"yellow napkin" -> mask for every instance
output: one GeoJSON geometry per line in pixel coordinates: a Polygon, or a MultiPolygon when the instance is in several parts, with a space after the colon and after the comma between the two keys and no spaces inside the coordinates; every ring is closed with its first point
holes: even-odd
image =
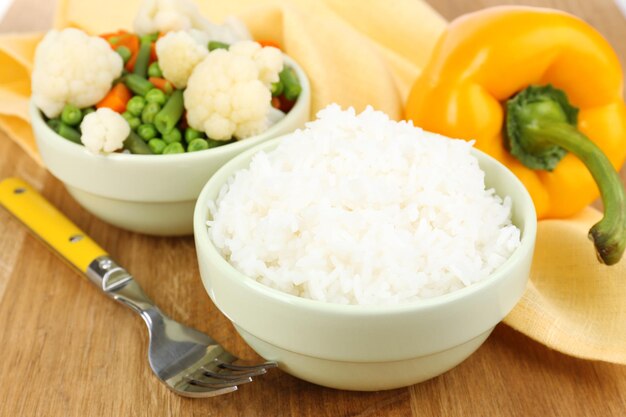
{"type": "MultiPolygon", "coordinates": [[[[370,104],[397,119],[401,117],[401,108],[410,86],[427,60],[437,38],[445,26],[445,21],[420,0],[395,0],[391,2],[379,0],[226,0],[218,1],[198,0],[202,12],[212,20],[219,21],[229,14],[238,15],[249,25],[254,38],[277,40],[289,54],[301,64],[312,80],[313,113],[333,101],[359,110],[370,104]]],[[[574,356],[626,364],[626,261],[612,267],[604,267],[596,262],[591,244],[586,238],[587,229],[600,217],[597,211],[589,209],[572,219],[540,221],[536,252],[529,287],[522,300],[505,320],[509,325],[548,346],[574,356]]],[[[0,127],[40,163],[27,120],[28,83],[34,48],[42,34],[0,36],[0,127]]],[[[59,0],[54,27],[76,26],[94,34],[130,27],[140,0],[59,0]]]]}
{"type": "Polygon", "coordinates": [[[588,229],[602,217],[596,209],[587,208],[573,218],[562,220],[546,220],[539,222],[536,245],[531,273],[531,280],[521,301],[505,319],[507,324],[536,340],[552,348],[577,357],[626,364],[626,260],[622,259],[618,264],[609,267],[601,264],[596,259],[592,243],[587,238],[588,229]]]}
{"type": "Polygon", "coordinates": [[[35,48],[43,34],[10,34],[0,37],[0,129],[4,130],[15,141],[32,157],[40,164],[43,164],[37,151],[33,135],[28,120],[28,102],[30,94],[30,76],[35,48]]]}

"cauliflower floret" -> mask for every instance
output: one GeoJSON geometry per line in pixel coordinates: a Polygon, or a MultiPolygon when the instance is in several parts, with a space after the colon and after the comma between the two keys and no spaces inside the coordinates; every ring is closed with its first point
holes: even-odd
{"type": "Polygon", "coordinates": [[[198,43],[193,36],[185,31],[177,31],[168,33],[157,41],[156,45],[156,49],[159,59],[159,64],[165,78],[174,84],[175,87],[181,89],[186,87],[188,79],[196,65],[204,59],[208,53],[207,46],[198,43]]]}
{"type": "Polygon", "coordinates": [[[88,107],[95,104],[103,98],[110,89],[113,81],[120,76],[123,68],[123,60],[109,45],[105,40],[99,37],[90,36],[78,29],[70,28],[60,31],[53,30],[47,33],[36,49],[32,77],[32,98],[35,104],[47,117],[52,118],[58,116],[66,104],[72,104],[80,108],[88,107]]]}
{"type": "Polygon", "coordinates": [[[271,108],[271,93],[268,84],[278,80],[278,73],[283,69],[282,54],[275,48],[268,47],[262,48],[255,42],[245,41],[231,46],[229,50],[219,49],[213,51],[193,70],[184,93],[184,101],[189,125],[195,129],[204,131],[210,138],[217,140],[241,139],[258,134],[266,130],[270,122],[269,115],[271,108]]]}
{"type": "Polygon", "coordinates": [[[254,60],[259,71],[259,79],[268,87],[273,83],[279,81],[279,74],[283,67],[283,58],[280,50],[273,47],[262,47],[259,43],[250,41],[243,41],[230,46],[229,51],[234,54],[248,57],[254,60]]]}
{"type": "Polygon", "coordinates": [[[126,120],[118,113],[108,108],[102,107],[96,111],[86,115],[80,125],[82,134],[80,139],[88,150],[95,154],[102,153],[110,153],[123,148],[123,143],[130,133],[130,127],[126,120]]]}
{"type": "Polygon", "coordinates": [[[144,35],[159,32],[177,31],[181,30],[196,29],[206,33],[209,39],[229,43],[234,43],[241,40],[252,39],[244,23],[235,17],[228,17],[222,25],[214,24],[202,17],[195,3],[188,0],[144,0],[134,21],[134,29],[137,34],[144,35]]]}

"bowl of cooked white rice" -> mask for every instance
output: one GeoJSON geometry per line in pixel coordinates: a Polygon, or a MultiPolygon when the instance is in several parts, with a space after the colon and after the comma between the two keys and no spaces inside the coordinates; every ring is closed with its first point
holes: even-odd
{"type": "Polygon", "coordinates": [[[202,282],[214,304],[229,318],[246,342],[264,358],[277,361],[281,369],[301,379],[325,386],[353,390],[380,390],[407,386],[434,377],[454,367],[475,351],[521,298],[528,279],[536,233],[536,216],[531,197],[516,176],[494,159],[473,148],[473,142],[451,139],[415,128],[410,122],[397,122],[370,108],[359,114],[331,104],[303,129],[268,142],[237,156],[213,175],[200,194],[194,214],[194,232],[202,282]]]}

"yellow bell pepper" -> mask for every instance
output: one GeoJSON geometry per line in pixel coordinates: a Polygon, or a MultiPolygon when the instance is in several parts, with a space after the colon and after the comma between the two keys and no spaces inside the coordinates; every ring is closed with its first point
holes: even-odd
{"type": "Polygon", "coordinates": [[[611,265],[619,260],[626,245],[626,202],[623,186],[615,169],[621,166],[626,157],[626,107],[622,98],[623,80],[619,60],[609,44],[600,34],[582,20],[560,11],[527,7],[505,6],[486,9],[460,17],[452,22],[439,40],[431,58],[413,86],[405,108],[406,117],[422,128],[452,137],[475,140],[477,148],[491,155],[510,168],[525,185],[533,198],[539,218],[561,218],[573,215],[592,202],[601,193],[605,208],[604,219],[589,231],[601,261],[611,265]]]}

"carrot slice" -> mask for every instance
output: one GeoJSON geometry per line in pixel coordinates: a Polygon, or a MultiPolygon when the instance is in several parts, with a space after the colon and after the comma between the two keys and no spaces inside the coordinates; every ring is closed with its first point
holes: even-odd
{"type": "Polygon", "coordinates": [[[129,35],[121,37],[118,41],[114,46],[116,48],[120,46],[124,46],[126,47],[134,54],[138,51],[139,47],[139,39],[136,35],[129,34],[129,35]]]}
{"type": "Polygon", "coordinates": [[[156,41],[151,44],[151,52],[150,61],[148,62],[152,63],[156,61],[158,61],[158,56],[156,50],[156,44],[158,40],[164,36],[165,36],[166,33],[164,32],[159,32],[159,33],[157,37],[157,41],[156,41]]]}
{"type": "Polygon", "coordinates": [[[149,77],[148,80],[157,88],[161,90],[165,93],[168,94],[172,92],[173,88],[172,84],[167,80],[163,78],[157,77],[149,77]]]}
{"type": "Polygon", "coordinates": [[[287,113],[292,109],[295,104],[295,100],[290,100],[286,99],[283,95],[279,99],[280,104],[279,108],[282,112],[287,113]]]}
{"type": "Polygon", "coordinates": [[[151,45],[151,51],[149,63],[152,63],[158,60],[157,54],[156,51],[156,42],[153,42],[151,45]]]}
{"type": "Polygon", "coordinates": [[[183,110],[183,114],[179,122],[179,128],[183,130],[189,127],[186,116],[187,116],[187,112],[183,110]]]}
{"type": "Polygon", "coordinates": [[[122,83],[118,83],[113,87],[101,101],[96,104],[96,108],[100,108],[105,107],[109,108],[119,113],[123,113],[126,109],[126,105],[132,96],[132,94],[128,88],[122,83]]]}
{"type": "Polygon", "coordinates": [[[258,43],[263,47],[274,47],[280,49],[282,49],[278,43],[272,40],[266,39],[262,39],[264,40],[259,40],[255,41],[258,43]]]}
{"type": "Polygon", "coordinates": [[[123,35],[126,34],[128,34],[129,33],[125,30],[123,30],[121,29],[116,32],[113,32],[105,33],[98,36],[108,41],[110,38],[123,35]]]}
{"type": "Polygon", "coordinates": [[[138,51],[135,51],[131,56],[131,57],[127,62],[125,66],[125,69],[130,72],[133,72],[136,60],[137,60],[138,51]]]}

